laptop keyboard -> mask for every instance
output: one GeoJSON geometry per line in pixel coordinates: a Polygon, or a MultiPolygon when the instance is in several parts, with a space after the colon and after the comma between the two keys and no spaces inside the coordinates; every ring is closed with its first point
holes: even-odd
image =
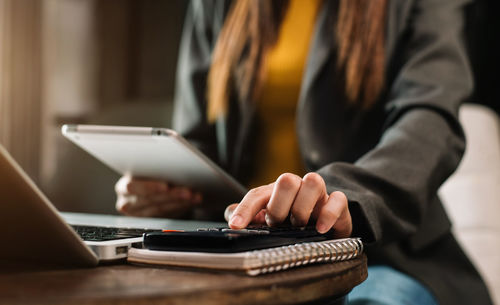
{"type": "Polygon", "coordinates": [[[160,230],[129,228],[102,227],[92,226],[72,225],[73,229],[81,236],[84,241],[106,241],[120,239],[133,238],[138,237],[142,237],[143,233],[156,232],[162,232],[160,230]]]}

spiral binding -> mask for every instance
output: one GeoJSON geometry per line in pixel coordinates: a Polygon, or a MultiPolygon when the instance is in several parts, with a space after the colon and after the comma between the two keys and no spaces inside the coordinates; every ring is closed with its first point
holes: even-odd
{"type": "Polygon", "coordinates": [[[273,248],[262,250],[256,250],[249,253],[250,269],[246,272],[251,275],[255,275],[269,273],[309,264],[325,262],[333,262],[349,260],[357,257],[363,253],[363,244],[360,238],[347,238],[349,239],[327,240],[329,241],[301,243],[292,245],[273,248]]]}

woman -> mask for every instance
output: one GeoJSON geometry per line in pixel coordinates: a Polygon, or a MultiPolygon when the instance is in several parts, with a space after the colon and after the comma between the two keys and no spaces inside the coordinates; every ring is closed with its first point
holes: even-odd
{"type": "MultiPolygon", "coordinates": [[[[174,127],[233,175],[253,187],[240,203],[226,208],[226,218],[232,228],[243,228],[252,221],[272,225],[288,220],[294,225],[303,225],[313,220],[321,233],[333,227],[338,237],[361,236],[366,244],[370,267],[368,280],[349,296],[353,302],[369,299],[386,304],[490,304],[488,294],[479,276],[450,233],[450,223],[437,195],[438,188],[458,165],[464,149],[464,136],[457,119],[458,106],[471,94],[472,82],[461,35],[465,0],[377,1],[350,0],[312,1],[261,1],[243,0],[232,2],[204,0],[191,3],[181,46],[174,117],[174,127]]],[[[221,210],[216,207],[204,207],[199,194],[158,181],[143,181],[124,176],[117,185],[117,208],[127,214],[181,216],[190,211],[221,210]]]]}

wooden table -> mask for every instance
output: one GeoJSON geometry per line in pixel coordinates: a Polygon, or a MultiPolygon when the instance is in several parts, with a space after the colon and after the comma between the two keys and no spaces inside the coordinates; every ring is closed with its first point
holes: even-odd
{"type": "Polygon", "coordinates": [[[337,304],[356,285],[362,282],[367,276],[366,256],[340,263],[314,265],[256,277],[249,277],[244,275],[168,268],[158,268],[127,265],[112,265],[86,269],[58,270],[9,265],[0,267],[0,304],[143,304],[193,304],[197,305],[224,304],[308,304],[312,302],[337,300],[337,304]]]}

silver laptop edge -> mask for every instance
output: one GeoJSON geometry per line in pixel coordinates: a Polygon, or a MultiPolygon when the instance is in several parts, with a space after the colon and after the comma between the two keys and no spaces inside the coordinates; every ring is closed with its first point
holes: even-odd
{"type": "Polygon", "coordinates": [[[44,261],[57,264],[87,266],[94,266],[101,260],[114,260],[126,257],[128,248],[134,243],[141,242],[142,237],[98,242],[84,242],[76,232],[68,225],[48,199],[9,154],[5,148],[0,145],[0,207],[2,211],[0,215],[0,238],[3,244],[0,254],[0,260],[23,260],[44,261]]]}

